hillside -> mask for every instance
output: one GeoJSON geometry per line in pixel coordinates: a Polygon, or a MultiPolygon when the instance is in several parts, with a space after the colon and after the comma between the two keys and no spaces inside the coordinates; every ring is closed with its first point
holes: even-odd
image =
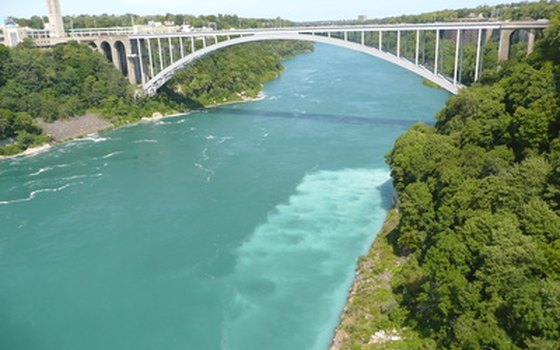
{"type": "MultiPolygon", "coordinates": [[[[374,278],[370,284],[361,282],[359,292],[351,298],[340,329],[347,335],[341,349],[560,349],[560,16],[556,16],[535,51],[527,60],[505,63],[499,71],[485,74],[480,83],[463,90],[447,102],[445,109],[438,113],[435,127],[417,124],[396,141],[394,149],[387,155],[399,201],[399,223],[390,235],[380,235],[371,252],[384,252],[388,256],[385,269],[389,285],[384,291],[374,278]],[[393,330],[402,340],[374,342],[372,336],[376,334],[392,334],[393,330]],[[361,290],[378,297],[365,297],[361,290]]],[[[375,254],[371,253],[361,261],[359,271],[366,274],[375,272],[375,254]]]]}

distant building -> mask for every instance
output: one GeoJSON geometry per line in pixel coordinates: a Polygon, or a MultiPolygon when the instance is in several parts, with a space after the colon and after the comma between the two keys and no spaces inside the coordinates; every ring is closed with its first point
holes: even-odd
{"type": "Polygon", "coordinates": [[[181,31],[184,32],[189,32],[193,31],[193,28],[190,22],[185,22],[181,27],[181,31]]]}
{"type": "Polygon", "coordinates": [[[0,17],[0,44],[2,44],[9,47],[13,47],[20,43],[23,39],[27,37],[27,28],[22,28],[16,23],[12,17],[0,17]]]}
{"type": "Polygon", "coordinates": [[[162,24],[161,22],[149,21],[147,25],[133,25],[133,33],[138,34],[154,34],[169,33],[178,32],[181,28],[180,26],[176,26],[173,22],[170,23],[171,25],[162,24]]]}
{"type": "Polygon", "coordinates": [[[0,26],[5,27],[14,27],[18,26],[14,19],[10,16],[6,17],[0,17],[0,26]]]}
{"type": "Polygon", "coordinates": [[[366,19],[368,19],[366,15],[359,15],[358,17],[358,21],[360,22],[364,22],[368,20],[366,19]]]}

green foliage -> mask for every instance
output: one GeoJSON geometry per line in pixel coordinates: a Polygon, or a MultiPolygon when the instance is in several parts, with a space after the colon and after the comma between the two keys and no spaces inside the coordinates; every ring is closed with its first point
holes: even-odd
{"type": "Polygon", "coordinates": [[[544,62],[548,61],[552,62],[556,65],[560,65],[560,16],[556,16],[550,20],[549,27],[545,31],[545,38],[538,43],[537,42],[535,54],[533,56],[532,60],[535,64],[539,64],[539,62],[544,62]]]}
{"type": "Polygon", "coordinates": [[[433,207],[433,198],[427,185],[422,182],[414,182],[407,186],[402,194],[402,201],[403,205],[401,206],[402,218],[400,225],[400,233],[398,241],[399,247],[402,251],[414,251],[422,248],[427,239],[429,233],[433,226],[433,222],[435,218],[435,213],[433,207]]]}
{"type": "Polygon", "coordinates": [[[281,60],[291,57],[297,53],[312,50],[312,44],[297,42],[269,42],[231,48],[202,59],[182,72],[154,98],[136,96],[136,87],[131,86],[117,69],[100,54],[93,51],[86,45],[72,42],[44,50],[27,43],[10,50],[0,44],[0,140],[13,139],[13,143],[2,148],[2,154],[18,153],[40,141],[47,142],[33,118],[41,118],[47,122],[82,115],[88,111],[99,113],[118,125],[134,122],[155,113],[168,114],[228,101],[239,100],[243,97],[256,97],[264,82],[277,76],[282,70],[281,60]]]}
{"type": "Polygon", "coordinates": [[[401,326],[410,327],[426,341],[433,341],[439,349],[554,349],[560,347],[560,142],[558,133],[560,120],[558,67],[557,57],[546,54],[557,49],[554,25],[539,45],[539,50],[527,62],[509,63],[490,79],[465,90],[449,100],[444,110],[438,114],[436,127],[416,125],[398,139],[393,150],[387,156],[399,197],[401,218],[394,244],[409,259],[395,280],[394,290],[399,296],[399,305],[406,316],[401,326]]]}
{"type": "Polygon", "coordinates": [[[168,91],[173,91],[176,95],[191,99],[190,103],[201,106],[208,106],[231,101],[238,101],[244,98],[253,98],[257,96],[265,82],[278,76],[284,70],[280,61],[293,57],[296,53],[312,51],[313,47],[309,42],[276,41],[241,45],[224,50],[198,61],[177,74],[168,84],[168,91]]]}
{"type": "Polygon", "coordinates": [[[10,155],[18,153],[32,146],[35,146],[46,142],[49,140],[43,135],[41,135],[42,131],[36,121],[28,114],[24,112],[19,112],[15,113],[5,109],[0,109],[0,140],[12,140],[14,141],[0,148],[0,155],[10,155]]]}
{"type": "Polygon", "coordinates": [[[101,55],[95,53],[85,45],[73,42],[48,50],[41,50],[33,47],[19,46],[10,52],[9,59],[3,66],[4,73],[7,78],[5,84],[0,87],[0,108],[5,108],[15,112],[25,112],[36,118],[40,117],[47,121],[70,117],[83,114],[87,109],[100,106],[106,96],[112,96],[125,97],[130,95],[130,88],[128,84],[122,77],[101,55]]]}
{"type": "Polygon", "coordinates": [[[560,2],[556,0],[541,0],[534,2],[524,1],[520,2],[499,4],[494,6],[484,5],[473,8],[451,9],[432,12],[415,15],[405,15],[367,21],[367,23],[415,23],[438,22],[445,22],[462,20],[482,17],[484,19],[507,20],[513,20],[517,21],[526,20],[536,20],[546,18],[554,18],[560,11],[560,2]]]}
{"type": "Polygon", "coordinates": [[[4,85],[8,78],[6,70],[6,66],[7,64],[10,60],[10,51],[6,46],[2,45],[0,45],[0,87],[4,85]]]}
{"type": "MultiPolygon", "coordinates": [[[[295,25],[294,22],[279,18],[264,19],[260,18],[243,18],[236,15],[206,15],[197,16],[186,14],[174,14],[168,13],[164,15],[146,15],[142,16],[134,14],[112,15],[107,14],[95,15],[88,15],[66,16],[63,18],[65,29],[93,28],[122,27],[130,26],[134,24],[147,24],[151,21],[169,23],[173,25],[181,25],[184,23],[189,23],[194,27],[210,27],[215,29],[248,28],[291,26],[295,25]]],[[[27,26],[37,29],[43,29],[43,22],[49,22],[47,18],[42,19],[36,15],[28,19],[22,18],[15,18],[16,22],[22,26],[27,26]]]]}

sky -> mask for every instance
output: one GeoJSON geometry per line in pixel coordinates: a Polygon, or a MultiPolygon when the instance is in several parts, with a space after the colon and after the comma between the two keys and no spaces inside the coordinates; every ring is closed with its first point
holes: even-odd
{"type": "MultiPolygon", "coordinates": [[[[483,5],[492,5],[512,2],[507,0],[60,0],[63,15],[92,14],[118,14],[133,13],[142,15],[151,14],[180,13],[198,15],[223,14],[236,14],[242,17],[272,18],[279,17],[296,21],[354,19],[359,15],[365,15],[369,18],[378,18],[408,14],[412,14],[452,8],[468,8],[483,5]]],[[[0,9],[0,16],[29,17],[33,15],[46,15],[46,0],[1,0],[0,9]]]]}

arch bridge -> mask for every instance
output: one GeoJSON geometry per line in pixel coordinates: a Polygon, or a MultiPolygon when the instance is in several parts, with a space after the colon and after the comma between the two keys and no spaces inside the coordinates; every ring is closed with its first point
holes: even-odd
{"type": "Polygon", "coordinates": [[[69,33],[70,38],[88,43],[101,52],[133,83],[138,84],[149,94],[154,94],[179,71],[202,57],[231,46],[253,42],[275,40],[301,40],[334,45],[365,53],[404,68],[455,94],[464,86],[477,81],[482,71],[498,61],[507,60],[510,56],[516,40],[524,46],[524,54],[532,53],[537,35],[549,24],[546,20],[517,22],[460,22],[416,24],[361,25],[305,27],[184,32],[153,34],[135,34],[120,28],[117,32],[107,31],[80,32],[79,36],[69,33]]]}

